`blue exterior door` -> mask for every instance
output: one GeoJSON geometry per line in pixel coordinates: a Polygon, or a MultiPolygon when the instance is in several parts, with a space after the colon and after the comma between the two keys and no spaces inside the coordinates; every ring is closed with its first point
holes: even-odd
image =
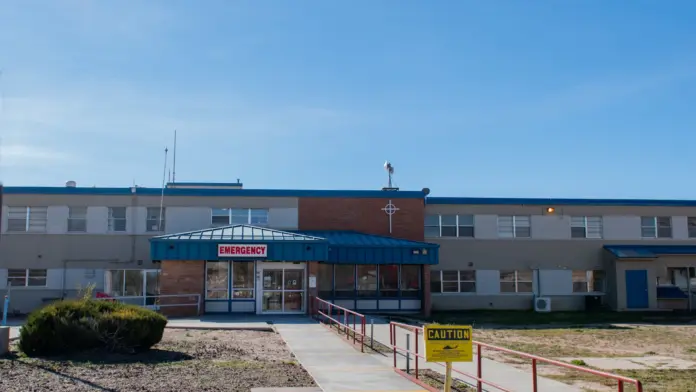
{"type": "Polygon", "coordinates": [[[626,296],[626,306],[630,309],[644,309],[649,307],[649,300],[648,285],[647,270],[625,270],[626,296]]]}

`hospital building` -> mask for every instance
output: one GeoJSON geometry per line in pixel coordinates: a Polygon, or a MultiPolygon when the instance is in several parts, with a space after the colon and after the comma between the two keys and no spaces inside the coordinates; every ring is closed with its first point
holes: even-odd
{"type": "Polygon", "coordinates": [[[619,310],[688,310],[696,308],[696,201],[676,200],[433,197],[428,189],[322,190],[245,189],[241,183],[169,183],[163,188],[131,187],[113,188],[81,187],[71,181],[64,186],[46,187],[5,186],[1,191],[0,252],[0,293],[10,295],[9,313],[23,314],[57,299],[74,297],[91,286],[97,295],[157,309],[173,317],[215,313],[308,313],[314,296],[363,313],[423,313],[483,309],[552,311],[607,309],[619,310]]]}

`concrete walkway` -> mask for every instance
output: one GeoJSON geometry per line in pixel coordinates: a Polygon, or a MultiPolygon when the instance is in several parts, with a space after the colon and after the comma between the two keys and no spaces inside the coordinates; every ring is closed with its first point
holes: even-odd
{"type": "MultiPolygon", "coordinates": [[[[509,365],[483,358],[482,365],[483,373],[483,379],[501,386],[507,389],[517,392],[533,392],[532,374],[509,365]]],[[[582,392],[584,389],[553,380],[538,376],[538,392],[582,392]]],[[[374,340],[390,347],[390,335],[388,322],[380,318],[372,318],[374,322],[374,340]]],[[[474,352],[474,361],[469,363],[453,363],[453,376],[466,383],[474,385],[476,381],[466,376],[457,374],[456,370],[476,375],[477,358],[474,352]]],[[[420,358],[419,367],[423,369],[430,369],[444,374],[444,367],[434,363],[428,363],[420,358]]],[[[405,347],[408,332],[404,329],[397,329],[397,342],[399,347],[405,347]]],[[[399,355],[396,363],[401,369],[406,369],[406,357],[399,355]]],[[[423,338],[419,338],[419,353],[424,353],[423,338]]],[[[393,364],[393,357],[389,356],[381,360],[386,363],[393,364]]],[[[499,391],[499,389],[484,386],[485,391],[499,391]]],[[[414,357],[411,357],[410,366],[414,367],[414,357]]],[[[368,324],[367,333],[370,334],[370,325],[368,324]]],[[[412,335],[410,345],[414,345],[412,335]]],[[[415,351],[415,346],[410,348],[415,351]]]]}
{"type": "Polygon", "coordinates": [[[299,323],[292,324],[279,322],[274,323],[275,328],[288,345],[299,361],[315,380],[324,392],[370,391],[374,392],[401,391],[426,391],[419,386],[394,372],[391,366],[381,360],[382,355],[374,355],[364,354],[352,347],[351,344],[339,337],[335,331],[330,331],[325,327],[307,318],[307,322],[303,324],[299,323]]]}

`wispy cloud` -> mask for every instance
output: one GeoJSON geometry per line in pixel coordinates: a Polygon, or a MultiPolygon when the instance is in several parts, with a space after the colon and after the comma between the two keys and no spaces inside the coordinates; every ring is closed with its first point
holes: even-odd
{"type": "Polygon", "coordinates": [[[619,104],[646,94],[652,94],[686,80],[696,78],[696,68],[693,62],[689,62],[684,65],[670,66],[640,73],[636,72],[609,76],[595,80],[581,81],[574,85],[559,88],[540,96],[530,96],[528,100],[518,105],[501,109],[499,118],[516,120],[542,121],[560,118],[594,110],[602,109],[615,104],[619,104]]]}
{"type": "Polygon", "coordinates": [[[0,167],[10,167],[15,168],[22,167],[26,168],[31,167],[40,167],[46,165],[72,163],[76,161],[76,157],[70,155],[66,153],[39,146],[25,145],[13,144],[15,145],[6,145],[0,146],[0,167]]]}

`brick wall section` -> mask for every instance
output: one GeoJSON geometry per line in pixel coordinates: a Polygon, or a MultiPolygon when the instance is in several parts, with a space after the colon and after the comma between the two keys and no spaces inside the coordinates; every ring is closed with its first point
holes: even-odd
{"type": "Polygon", "coordinates": [[[420,198],[412,199],[392,199],[392,203],[399,209],[392,217],[392,234],[389,233],[389,219],[386,213],[382,210],[388,203],[390,199],[386,198],[300,198],[298,225],[300,230],[351,230],[370,234],[388,236],[418,241],[424,241],[424,200],[420,198]]]}
{"type": "Polygon", "coordinates": [[[312,276],[317,277],[317,287],[319,283],[318,280],[318,268],[319,262],[307,262],[307,281],[306,283],[308,299],[307,298],[308,308],[308,312],[310,315],[314,313],[315,303],[312,301],[313,297],[318,297],[318,288],[309,288],[309,277],[312,276]]]}
{"type": "MultiPolygon", "coordinates": [[[[205,270],[205,261],[162,261],[161,267],[160,290],[162,295],[177,294],[201,294],[200,313],[202,314],[204,310],[205,270]]],[[[171,317],[183,317],[198,316],[197,309],[195,306],[183,306],[179,307],[162,307],[162,313],[171,317]]],[[[181,296],[182,297],[161,298],[161,304],[179,304],[188,303],[195,304],[196,296],[187,297],[181,296]]]]}

